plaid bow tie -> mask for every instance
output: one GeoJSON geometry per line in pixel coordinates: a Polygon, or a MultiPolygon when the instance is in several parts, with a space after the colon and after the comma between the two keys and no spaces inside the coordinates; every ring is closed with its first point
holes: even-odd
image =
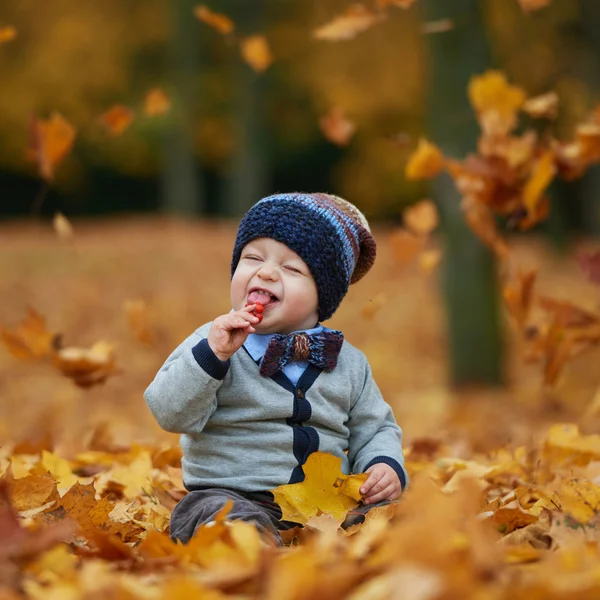
{"type": "Polygon", "coordinates": [[[332,371],[336,366],[339,353],[343,343],[344,337],[341,331],[334,330],[311,334],[304,333],[283,335],[279,334],[273,335],[262,360],[260,368],[260,374],[269,377],[273,375],[287,364],[294,361],[306,361],[327,371],[332,371]]]}

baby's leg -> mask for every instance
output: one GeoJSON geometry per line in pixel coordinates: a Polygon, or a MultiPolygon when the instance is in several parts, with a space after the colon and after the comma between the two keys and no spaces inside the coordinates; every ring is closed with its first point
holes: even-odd
{"type": "Polygon", "coordinates": [[[199,527],[212,521],[229,500],[233,500],[233,507],[227,516],[227,520],[241,520],[255,523],[262,532],[267,532],[273,536],[278,544],[282,542],[277,529],[277,519],[266,505],[247,498],[251,494],[246,495],[233,490],[221,488],[207,488],[189,492],[173,509],[170,525],[170,535],[173,540],[177,539],[184,543],[188,542],[199,527]]]}

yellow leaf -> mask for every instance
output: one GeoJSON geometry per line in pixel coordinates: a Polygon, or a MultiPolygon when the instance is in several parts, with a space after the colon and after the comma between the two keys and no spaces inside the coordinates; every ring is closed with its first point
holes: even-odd
{"type": "Polygon", "coordinates": [[[70,488],[78,482],[77,476],[73,473],[69,461],[60,457],[53,453],[43,450],[40,463],[43,468],[49,472],[56,481],[59,492],[64,492],[70,488]]]}
{"type": "Polygon", "coordinates": [[[417,0],[377,0],[377,6],[381,8],[386,8],[389,6],[395,6],[403,9],[407,9],[411,7],[417,0]]]}
{"type": "Polygon", "coordinates": [[[11,41],[16,38],[17,32],[15,28],[11,26],[0,27],[0,44],[5,43],[11,41]]]}
{"type": "Polygon", "coordinates": [[[508,83],[504,74],[500,71],[490,70],[479,76],[475,76],[470,79],[468,86],[468,95],[471,103],[478,115],[482,128],[488,133],[505,134],[515,126],[517,112],[526,100],[526,93],[521,89],[508,83]]]}
{"type": "Polygon", "coordinates": [[[534,214],[540,201],[542,200],[544,192],[551,182],[556,172],[556,168],[554,164],[554,157],[552,151],[547,151],[539,158],[534,167],[530,177],[525,186],[523,192],[523,203],[529,214],[534,214]]]}
{"type": "Polygon", "coordinates": [[[273,63],[273,57],[268,42],[264,36],[257,35],[245,38],[241,42],[240,50],[243,60],[249,64],[256,72],[263,72],[273,63]]]}
{"type": "Polygon", "coordinates": [[[535,118],[541,118],[554,119],[557,115],[559,98],[556,92],[552,91],[541,95],[527,99],[521,107],[524,112],[535,118]]]}
{"type": "Polygon", "coordinates": [[[551,510],[558,510],[569,515],[582,524],[586,524],[597,516],[600,510],[600,486],[596,485],[592,482],[580,479],[567,479],[562,481],[561,485],[557,488],[551,499],[547,498],[542,498],[537,502],[531,512],[535,512],[534,508],[542,506],[551,510]]]}
{"type": "Polygon", "coordinates": [[[385,13],[375,11],[360,4],[355,4],[347,8],[344,13],[314,31],[313,36],[317,39],[329,41],[336,41],[353,39],[358,34],[370,28],[374,25],[386,19],[385,13]]]}
{"type": "Polygon", "coordinates": [[[100,122],[105,126],[110,134],[114,136],[121,135],[131,124],[134,118],[134,114],[132,110],[125,106],[119,104],[112,107],[99,117],[100,122]]]}
{"type": "Polygon", "coordinates": [[[142,300],[126,300],[124,304],[124,308],[128,318],[130,327],[136,338],[143,344],[150,345],[154,344],[154,334],[149,324],[148,311],[146,303],[142,300]]]}
{"type": "Polygon", "coordinates": [[[421,270],[425,273],[430,273],[437,267],[441,260],[442,255],[440,250],[436,249],[432,249],[423,252],[419,258],[419,266],[421,270]]]}
{"type": "Polygon", "coordinates": [[[198,19],[211,27],[220,33],[226,35],[232,33],[235,27],[234,23],[228,17],[223,14],[213,12],[206,5],[200,5],[194,8],[194,14],[198,19]]]}
{"type": "Polygon", "coordinates": [[[566,464],[582,466],[587,465],[590,461],[600,460],[600,435],[596,434],[590,435],[582,435],[579,431],[578,425],[573,424],[554,424],[549,430],[544,445],[543,453],[545,460],[553,464],[566,464]]]}
{"type": "Polygon", "coordinates": [[[54,216],[53,221],[53,227],[57,235],[61,240],[65,241],[69,240],[73,238],[73,228],[69,220],[61,213],[57,212],[54,216]]]}
{"type": "Polygon", "coordinates": [[[156,88],[149,91],[146,96],[144,102],[144,111],[147,116],[159,116],[168,113],[171,107],[171,101],[167,95],[159,88],[156,88]]]}
{"type": "Polygon", "coordinates": [[[13,332],[2,328],[1,335],[2,341],[10,353],[15,357],[25,359],[45,357],[52,353],[54,347],[58,340],[58,336],[46,329],[45,319],[38,313],[34,309],[30,308],[27,316],[13,332]]]}
{"type": "Polygon", "coordinates": [[[438,214],[435,204],[430,200],[425,199],[408,208],[403,211],[403,220],[405,227],[414,233],[421,235],[425,235],[430,233],[438,226],[438,214]]]}
{"type": "Polygon", "coordinates": [[[115,362],[114,351],[114,346],[104,341],[99,341],[90,348],[69,347],[60,349],[54,356],[54,364],[65,376],[72,378],[77,385],[84,388],[103,383],[109,376],[118,372],[115,362]]]}
{"type": "Polygon", "coordinates": [[[53,112],[48,120],[34,118],[31,124],[31,144],[30,153],[37,163],[40,174],[45,180],[49,181],[53,179],[57,167],[71,151],[76,135],[76,130],[69,122],[58,113],[53,112]]]}
{"type": "Polygon", "coordinates": [[[2,479],[8,482],[10,495],[12,504],[17,511],[24,511],[37,508],[50,501],[58,498],[57,483],[52,474],[34,475],[29,475],[19,478],[14,478],[11,466],[9,466],[2,479]]]}
{"type": "Polygon", "coordinates": [[[303,467],[306,479],[300,483],[279,486],[272,491],[276,501],[282,509],[284,520],[305,524],[312,517],[324,513],[331,515],[339,524],[343,521],[349,509],[356,507],[360,498],[359,487],[369,478],[367,473],[348,476],[341,472],[341,458],[323,452],[316,452],[310,455],[303,467]]]}
{"type": "Polygon", "coordinates": [[[412,261],[422,249],[425,243],[425,238],[413,234],[401,228],[392,232],[389,238],[389,242],[394,259],[403,266],[412,261]]]}
{"type": "Polygon", "coordinates": [[[435,177],[442,171],[445,165],[444,157],[439,148],[422,137],[414,153],[410,156],[405,169],[406,177],[410,180],[426,179],[435,177]]]}
{"type": "Polygon", "coordinates": [[[537,274],[536,269],[532,269],[524,272],[519,272],[516,278],[506,283],[503,290],[503,294],[505,302],[510,313],[517,323],[520,329],[522,330],[528,318],[532,303],[533,297],[533,290],[537,274]]]}

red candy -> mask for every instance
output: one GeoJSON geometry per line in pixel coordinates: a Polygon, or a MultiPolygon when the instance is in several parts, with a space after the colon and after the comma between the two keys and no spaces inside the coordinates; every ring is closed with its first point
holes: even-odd
{"type": "Polygon", "coordinates": [[[255,308],[252,312],[253,315],[259,319],[259,324],[263,319],[263,315],[264,307],[261,303],[255,302],[257,303],[247,302],[246,307],[250,305],[255,304],[255,308]]]}

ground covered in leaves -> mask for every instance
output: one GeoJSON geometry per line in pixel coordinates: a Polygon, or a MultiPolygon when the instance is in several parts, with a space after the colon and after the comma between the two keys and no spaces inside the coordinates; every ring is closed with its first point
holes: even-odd
{"type": "MultiPolygon", "coordinates": [[[[3,301],[0,325],[13,332],[33,307],[65,348],[88,348],[101,341],[114,348],[114,368],[102,385],[81,388],[46,358],[21,360],[0,347],[0,395],[4,409],[0,429],[0,598],[224,598],[401,598],[412,600],[447,598],[596,598],[600,592],[599,510],[600,506],[600,437],[592,433],[598,427],[598,351],[594,346],[570,359],[552,388],[544,387],[544,364],[524,364],[521,338],[507,316],[509,390],[501,392],[474,390],[452,393],[446,389],[443,306],[437,290],[435,266],[402,260],[392,229],[375,230],[380,251],[374,271],[351,291],[330,325],[343,329],[348,339],[368,354],[378,383],[404,429],[411,487],[398,504],[371,512],[364,524],[340,530],[339,515],[315,514],[305,527],[291,532],[283,549],[263,541],[252,526],[241,523],[227,524],[226,509],[215,527],[203,528],[189,546],[174,545],[167,536],[170,510],[183,494],[177,437],[160,431],[147,411],[141,394],[166,356],[195,327],[228,310],[228,264],[235,231],[234,223],[185,224],[162,221],[124,221],[103,224],[74,223],[75,237],[64,241],[47,224],[3,226],[0,236],[0,291],[3,301]]],[[[538,270],[538,292],[560,299],[577,298],[578,305],[596,312],[599,289],[585,280],[571,255],[560,258],[538,241],[517,244],[512,254],[520,266],[538,270]]]]}

